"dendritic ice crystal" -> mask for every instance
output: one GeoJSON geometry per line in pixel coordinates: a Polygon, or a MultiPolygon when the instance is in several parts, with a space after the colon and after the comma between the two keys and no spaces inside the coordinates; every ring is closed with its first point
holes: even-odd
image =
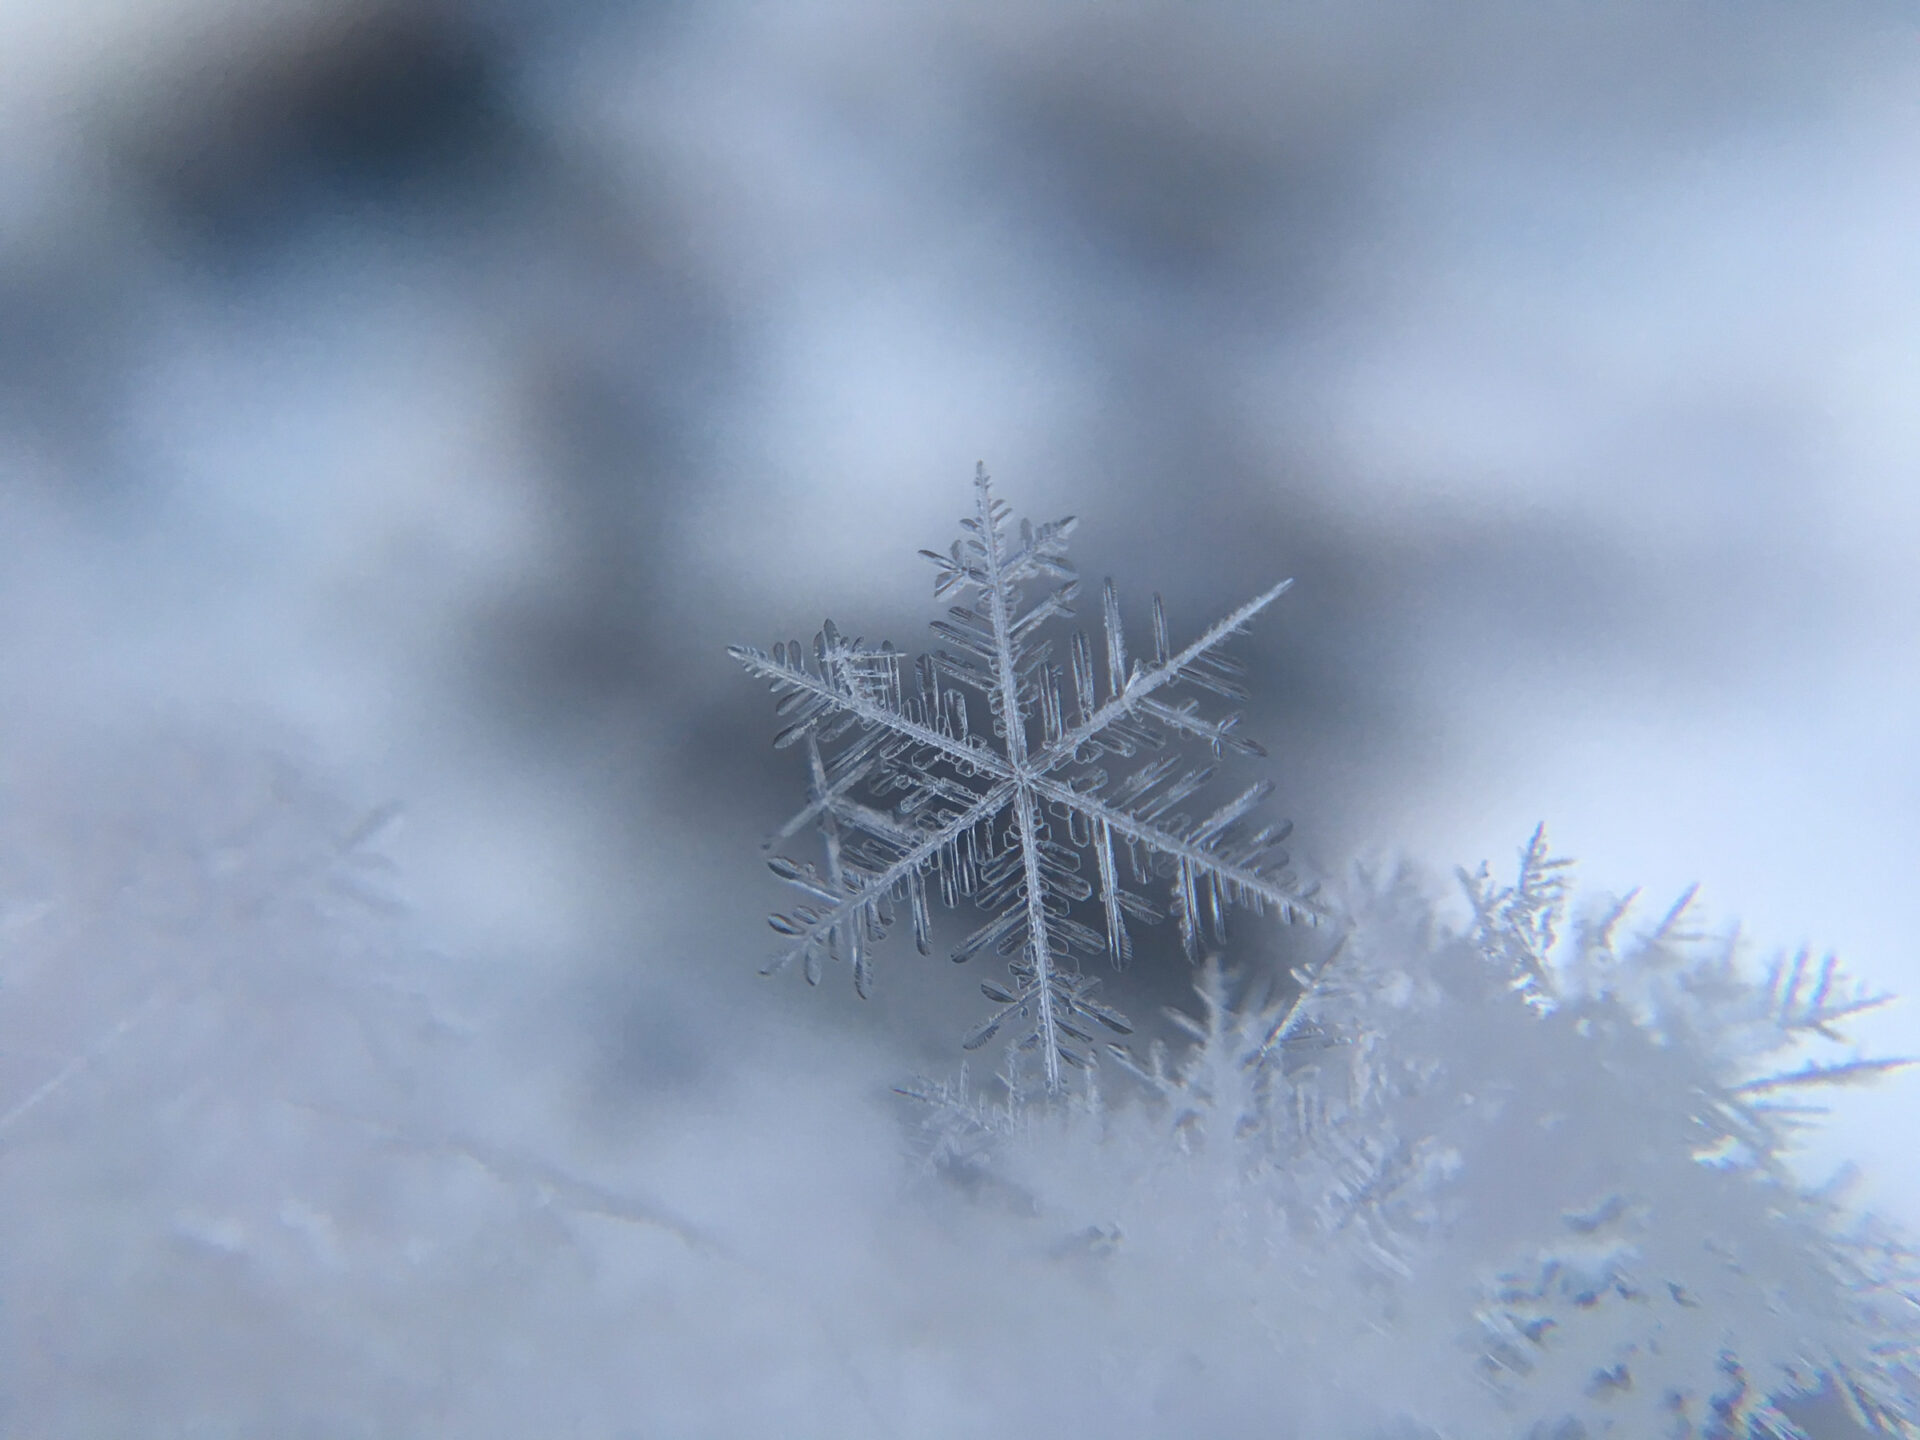
{"type": "Polygon", "coordinates": [[[1219,757],[1265,753],[1239,734],[1239,713],[1207,714],[1197,690],[1233,703],[1246,699],[1242,667],[1221,648],[1286,591],[1286,581],[1242,604],[1177,651],[1171,646],[1160,596],[1153,597],[1151,654],[1130,658],[1113,584],[1102,587],[1105,686],[1098,684],[1094,644],[1079,630],[1055,647],[1079,587],[1065,547],[1076,520],[1016,527],[982,467],[975,474],[975,510],[948,553],[920,552],[938,568],[934,595],[958,600],[932,627],[940,647],[911,661],[889,643],[871,647],[825,623],[808,652],[799,642],[729,650],[748,671],[771,684],[784,725],[773,744],[800,749],[808,768],[808,802],[768,843],[773,846],[813,829],[823,842],[824,865],[775,856],[770,867],[799,893],[798,903],[769,922],[789,942],[767,967],[769,974],[798,961],[814,983],[823,959],[846,960],[862,996],[870,991],[873,948],[904,907],[921,953],[931,953],[931,895],[950,908],[968,899],[988,916],[951,954],[959,962],[989,949],[1009,957],[1011,984],[981,987],[998,1009],[965,1040],[971,1050],[1018,1021],[1017,1048],[1037,1051],[1049,1089],[1061,1084],[1062,1064],[1085,1067],[1093,1022],[1125,1035],[1127,1021],[1094,998],[1081,959],[1104,954],[1119,967],[1130,957],[1129,922],[1152,923],[1171,913],[1190,959],[1199,955],[1205,930],[1223,939],[1225,908],[1273,909],[1289,922],[1318,919],[1321,910],[1288,870],[1283,843],[1291,827],[1253,818],[1274,787],[1264,780],[1197,815],[1182,809],[1213,780],[1219,757]]]}

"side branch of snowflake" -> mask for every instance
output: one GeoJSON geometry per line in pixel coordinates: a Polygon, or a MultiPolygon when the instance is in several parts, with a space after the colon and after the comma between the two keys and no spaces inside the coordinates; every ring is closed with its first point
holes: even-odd
{"type": "Polygon", "coordinates": [[[1065,548],[1075,520],[1015,526],[982,467],[975,475],[975,508],[949,552],[922,551],[937,568],[935,594],[955,601],[932,626],[939,648],[912,661],[888,644],[873,648],[825,623],[809,651],[796,641],[765,650],[737,645],[729,653],[776,693],[776,748],[799,748],[807,763],[808,801],[769,844],[815,829],[821,838],[822,863],[775,856],[771,868],[798,892],[797,902],[770,922],[788,941],[768,971],[799,963],[812,984],[826,959],[847,961],[862,996],[871,990],[873,949],[905,908],[921,953],[931,952],[931,892],[949,909],[968,899],[988,916],[952,953],[957,962],[989,949],[1009,957],[1011,984],[982,986],[999,1009],[967,1038],[972,1049],[1017,1020],[1016,1047],[1037,1051],[1049,1089],[1061,1085],[1062,1065],[1086,1066],[1094,1023],[1127,1034],[1125,1018],[1095,1000],[1080,961],[1101,953],[1122,967],[1133,952],[1129,926],[1174,917],[1189,958],[1198,957],[1206,931],[1223,941],[1227,909],[1275,910],[1287,922],[1318,920],[1322,911],[1287,868],[1286,824],[1261,824],[1254,815],[1274,787],[1262,780],[1198,817],[1181,808],[1212,782],[1221,758],[1265,753],[1239,734],[1239,713],[1208,714],[1201,695],[1244,701],[1243,667],[1221,650],[1289,587],[1287,581],[1243,604],[1178,651],[1171,646],[1162,602],[1153,597],[1151,656],[1131,659],[1112,582],[1102,587],[1104,686],[1085,632],[1056,635],[1080,589],[1065,548]],[[1164,905],[1146,892],[1165,881],[1164,905]]]}

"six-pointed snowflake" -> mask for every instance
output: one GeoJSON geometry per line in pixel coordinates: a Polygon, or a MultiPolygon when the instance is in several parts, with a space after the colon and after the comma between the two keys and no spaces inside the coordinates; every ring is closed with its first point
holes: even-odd
{"type": "Polygon", "coordinates": [[[871,988],[871,951],[903,905],[922,953],[931,951],[930,891],[951,908],[967,897],[990,917],[953,951],[957,962],[989,948],[1010,957],[1011,985],[982,985],[999,1009],[964,1042],[975,1049],[1016,1016],[1027,1027],[1016,1043],[1039,1052],[1049,1089],[1059,1087],[1062,1063],[1085,1066],[1090,1021],[1127,1034],[1126,1020],[1094,999],[1079,957],[1105,953],[1117,967],[1130,957],[1129,921],[1155,922],[1163,911],[1142,889],[1163,881],[1189,957],[1198,956],[1204,926],[1223,936],[1225,907],[1274,908],[1288,921],[1319,918],[1319,909],[1286,869],[1286,825],[1260,825],[1249,818],[1274,787],[1264,780],[1200,816],[1181,809],[1213,779],[1214,767],[1182,751],[1265,753],[1238,734],[1238,713],[1208,716],[1194,690],[1243,701],[1242,667],[1220,649],[1289,587],[1287,581],[1246,602],[1178,651],[1171,648],[1160,597],[1154,596],[1152,656],[1130,660],[1112,582],[1103,587],[1105,690],[1097,683],[1094,646],[1076,630],[1057,662],[1050,622],[1069,616],[1078,585],[1065,552],[1074,519],[1009,531],[1010,508],[995,498],[983,466],[976,472],[976,509],[949,553],[921,552],[939,568],[935,594],[959,600],[933,628],[942,647],[911,662],[889,644],[871,648],[825,624],[808,655],[797,641],[765,651],[738,645],[729,653],[773,687],[784,723],[775,747],[800,746],[809,769],[809,802],[769,844],[814,827],[824,841],[824,867],[779,856],[769,863],[803,898],[770,924],[791,941],[768,967],[770,973],[799,960],[812,983],[824,958],[846,959],[862,996],[871,988]],[[973,725],[984,701],[991,738],[973,725]]]}

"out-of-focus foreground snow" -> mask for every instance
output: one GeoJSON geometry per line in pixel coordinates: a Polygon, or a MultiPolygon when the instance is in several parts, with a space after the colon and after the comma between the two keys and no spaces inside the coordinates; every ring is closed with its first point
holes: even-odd
{"type": "MultiPolygon", "coordinates": [[[[1901,7],[1450,6],[638,5],[402,0],[0,0],[0,822],[5,834],[0,1181],[42,1252],[13,1278],[73,1286],[13,1383],[21,1433],[120,1433],[165,1372],[244,1389],[249,1369],[176,1364],[168,1313],[231,1313],[240,1281],[184,1295],[153,1245],[308,1276],[357,1243],[428,1277],[383,1297],[316,1295],[310,1315],[389,1315],[394,1395],[417,1397],[503,1352],[435,1318],[489,1310],[546,1274],[500,1198],[554,1184],[531,1166],[587,1157],[659,1206],[633,1223],[672,1246],[731,1234],[729,1295],[681,1295],[787,1376],[797,1406],[849,1363],[806,1287],[911,1282],[863,1246],[853,1195],[890,1184],[893,1080],[944,1066],[968,977],[897,965],[876,1003],[755,981],[771,894],[755,848],[800,785],[724,645],[841,628],[918,649],[930,578],[912,551],[948,543],[978,457],[1023,514],[1081,514],[1077,558],[1194,626],[1286,574],[1299,584],[1248,644],[1262,688],[1249,707],[1312,869],[1402,850],[1437,869],[1509,854],[1541,818],[1592,885],[1664,898],[1690,884],[1766,949],[1831,945],[1867,980],[1919,995],[1920,654],[1920,24],[1901,7]],[[363,812],[400,799],[406,828],[377,838],[405,917],[331,886],[363,812]],[[446,1275],[403,1217],[452,1213],[501,1235],[497,1274],[446,1275]],[[147,1100],[228,1140],[197,1154],[148,1156],[147,1100]],[[427,1132],[343,1139],[399,1095],[427,1132]],[[332,976],[316,935],[343,936],[363,970],[332,976]],[[481,1132],[459,1174],[419,1157],[481,1132]]],[[[1911,1077],[1847,1099],[1813,1165],[1860,1158],[1873,1203],[1920,1222],[1911,1077]]],[[[777,1376],[709,1428],[657,1398],[726,1391],[661,1317],[633,1405],[672,1433],[736,1433],[785,1382],[777,1376]]],[[[555,1433],[532,1351],[492,1374],[500,1433],[555,1433]]],[[[1872,1049],[1920,1053],[1920,1004],[1861,1027],[1872,1049]]]]}

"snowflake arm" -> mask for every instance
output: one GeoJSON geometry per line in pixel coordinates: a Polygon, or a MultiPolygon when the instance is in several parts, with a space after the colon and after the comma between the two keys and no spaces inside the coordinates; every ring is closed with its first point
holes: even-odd
{"type": "Polygon", "coordinates": [[[731,646],[728,653],[751,673],[768,681],[784,697],[778,713],[799,715],[775,737],[774,748],[785,748],[812,732],[823,716],[835,715],[863,726],[877,726],[894,735],[919,742],[955,760],[975,765],[1004,778],[1011,773],[996,754],[917,721],[886,693],[878,694],[832,672],[853,670],[856,659],[895,655],[893,651],[862,652],[853,647],[839,648],[837,633],[829,621],[817,648],[828,676],[815,675],[798,656],[797,641],[791,648],[777,643],[771,655],[749,646],[731,646]]]}
{"type": "MultiPolygon", "coordinates": [[[[1083,745],[1119,721],[1142,713],[1211,742],[1218,752],[1231,725],[1198,721],[1191,712],[1148,700],[1152,693],[1177,680],[1189,680],[1235,701],[1247,699],[1245,689],[1231,684],[1232,673],[1216,666],[1211,674],[1202,662],[1218,659],[1212,653],[1288,590],[1294,582],[1286,580],[1227,615],[1172,659],[1165,658],[1165,619],[1157,596],[1155,605],[1156,633],[1163,656],[1152,668],[1136,667],[1125,679],[1125,647],[1117,603],[1110,583],[1104,588],[1111,698],[1074,728],[1055,741],[1041,757],[1041,769],[1052,769],[1073,757],[1083,745]]],[[[1092,690],[1090,666],[1081,692],[1083,708],[1092,690]]]]}
{"type": "Polygon", "coordinates": [[[817,900],[829,903],[829,908],[796,907],[793,916],[773,915],[770,922],[775,931],[795,937],[795,943],[769,963],[764,973],[776,973],[798,957],[807,957],[809,982],[817,981],[817,957],[823,943],[832,948],[836,937],[844,931],[849,937],[850,957],[855,959],[856,984],[865,995],[868,981],[856,958],[861,935],[885,925],[879,904],[901,885],[914,885],[940,849],[954,843],[955,837],[1006,808],[1006,786],[989,793],[949,825],[924,836],[881,870],[868,874],[842,865],[834,854],[838,847],[830,843],[830,888],[823,886],[816,870],[780,856],[769,862],[775,873],[817,900]]]}

